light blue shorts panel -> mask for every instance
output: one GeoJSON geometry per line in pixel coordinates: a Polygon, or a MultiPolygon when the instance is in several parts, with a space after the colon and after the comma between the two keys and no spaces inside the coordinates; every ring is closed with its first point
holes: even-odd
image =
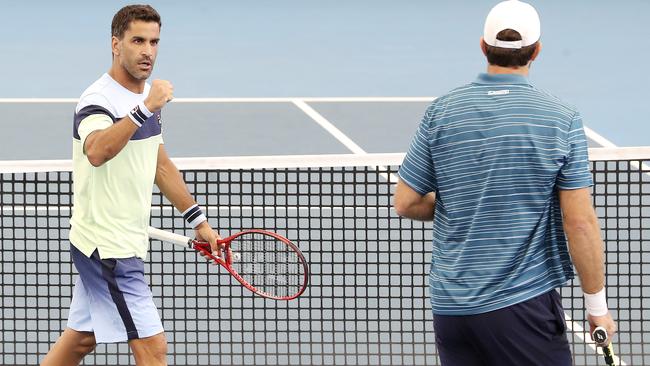
{"type": "Polygon", "coordinates": [[[120,259],[100,259],[96,250],[91,257],[87,257],[72,245],[71,247],[72,258],[79,275],[75,284],[67,327],[79,331],[94,332],[97,343],[112,343],[149,337],[163,332],[163,327],[152,297],[150,289],[144,278],[144,264],[142,260],[136,257],[120,259]]]}

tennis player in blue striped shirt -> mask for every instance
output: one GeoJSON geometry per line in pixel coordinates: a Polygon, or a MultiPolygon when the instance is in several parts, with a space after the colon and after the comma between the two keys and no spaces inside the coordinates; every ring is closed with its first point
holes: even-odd
{"type": "Polygon", "coordinates": [[[584,293],[590,327],[604,326],[612,336],[616,327],[607,307],[604,284],[603,244],[590,193],[592,183],[587,154],[587,144],[580,115],[574,108],[531,85],[527,78],[530,66],[541,50],[539,16],[531,4],[510,0],[497,4],[487,16],[481,47],[488,60],[488,70],[472,83],[462,86],[435,100],[427,110],[400,169],[394,200],[396,211],[401,216],[423,221],[434,220],[432,265],[429,279],[437,346],[443,365],[538,365],[559,366],[572,364],[564,313],[557,289],[574,277],[573,264],[577,270],[584,293]]]}

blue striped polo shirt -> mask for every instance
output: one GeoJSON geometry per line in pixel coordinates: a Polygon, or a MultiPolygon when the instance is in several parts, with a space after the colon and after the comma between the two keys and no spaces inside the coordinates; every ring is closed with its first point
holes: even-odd
{"type": "Polygon", "coordinates": [[[431,300],[434,313],[442,315],[468,315],[488,312],[522,302],[562,285],[574,277],[563,227],[557,190],[589,187],[593,184],[588,162],[587,143],[579,112],[554,97],[533,87],[524,76],[510,74],[481,74],[475,82],[458,88],[435,100],[428,108],[399,171],[400,180],[422,195],[432,192],[436,193],[432,262],[429,279],[431,300]]]}

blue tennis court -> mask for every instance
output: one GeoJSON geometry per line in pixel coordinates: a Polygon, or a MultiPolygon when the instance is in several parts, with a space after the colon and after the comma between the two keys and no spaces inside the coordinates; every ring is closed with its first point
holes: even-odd
{"type": "MultiPolygon", "coordinates": [[[[177,98],[430,97],[441,95],[455,87],[473,80],[486,66],[478,45],[484,18],[492,3],[483,1],[410,1],[406,4],[387,0],[335,1],[322,3],[282,0],[268,4],[259,0],[232,3],[201,0],[188,4],[169,1],[152,1],[163,17],[161,49],[153,77],[173,81],[177,98]]],[[[585,0],[566,2],[533,2],[542,17],[542,54],[532,67],[531,82],[578,107],[588,128],[617,146],[647,146],[650,126],[647,122],[650,74],[630,71],[626,65],[646,56],[643,46],[650,35],[649,2],[636,0],[618,3],[585,0]],[[630,49],[639,54],[627,56],[630,49]]],[[[57,158],[68,158],[63,146],[39,153],[42,143],[31,145],[34,155],[15,149],[13,143],[22,140],[26,126],[39,126],[38,131],[53,135],[49,142],[57,146],[67,135],[73,105],[15,105],[5,98],[75,98],[110,66],[109,34],[111,17],[127,1],[89,3],[76,0],[60,3],[5,2],[0,17],[3,34],[11,34],[2,44],[8,56],[0,59],[0,67],[6,71],[0,89],[0,118],[4,119],[0,159],[41,159],[53,150],[57,158]],[[27,13],[32,26],[23,25],[27,13]]],[[[309,147],[314,153],[334,151],[338,145],[328,134],[315,133],[313,123],[289,103],[244,105],[251,111],[242,111],[242,104],[170,107],[166,114],[167,138],[192,125],[202,132],[216,126],[232,136],[260,136],[260,123],[275,137],[290,126],[293,134],[309,136],[309,147]],[[233,123],[230,117],[244,117],[242,113],[256,120],[248,123],[233,123]]],[[[404,134],[419,121],[426,102],[402,104],[328,104],[322,112],[332,123],[361,132],[372,121],[404,134]]],[[[288,145],[285,153],[273,145],[242,144],[241,148],[205,151],[211,156],[291,153],[301,148],[288,145]]],[[[188,156],[197,153],[184,144],[168,143],[177,155],[188,156]]],[[[404,140],[387,141],[387,151],[405,151],[404,140]]]]}

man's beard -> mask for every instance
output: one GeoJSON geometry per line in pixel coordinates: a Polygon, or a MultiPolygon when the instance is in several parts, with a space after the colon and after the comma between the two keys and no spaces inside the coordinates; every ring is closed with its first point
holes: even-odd
{"type": "Polygon", "coordinates": [[[139,70],[138,64],[136,64],[132,66],[126,66],[125,64],[125,69],[134,79],[139,80],[147,80],[150,76],[153,70],[153,64],[152,62],[152,67],[150,71],[143,71],[139,70]]]}

